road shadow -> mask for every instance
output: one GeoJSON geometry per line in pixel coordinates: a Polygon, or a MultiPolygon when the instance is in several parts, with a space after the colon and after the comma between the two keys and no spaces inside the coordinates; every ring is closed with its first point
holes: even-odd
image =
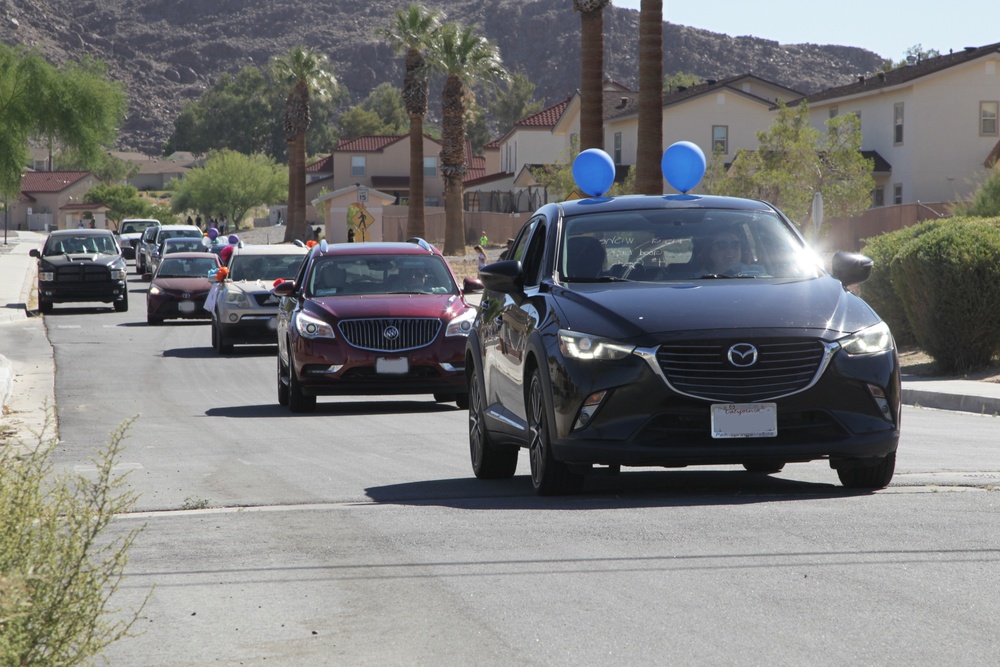
{"type": "Polygon", "coordinates": [[[112,305],[82,307],[78,306],[67,307],[55,304],[50,312],[45,314],[46,317],[56,317],[72,315],[91,314],[106,312],[115,312],[112,305]]]}
{"type": "Polygon", "coordinates": [[[229,417],[242,419],[283,417],[301,419],[305,419],[329,416],[352,416],[424,414],[431,414],[459,410],[453,403],[440,403],[424,400],[387,400],[323,402],[321,397],[314,413],[293,413],[287,408],[277,404],[226,406],[206,410],[205,415],[215,417],[229,417]]]}
{"type": "Polygon", "coordinates": [[[822,498],[847,498],[868,495],[872,492],[847,489],[838,485],[787,479],[739,470],[728,471],[624,469],[619,475],[588,474],[582,492],[574,495],[546,497],[536,496],[528,475],[516,476],[508,480],[479,480],[473,477],[421,481],[367,488],[366,493],[372,501],[379,504],[446,507],[471,510],[592,510],[652,507],[730,505],[781,502],[822,498]]]}

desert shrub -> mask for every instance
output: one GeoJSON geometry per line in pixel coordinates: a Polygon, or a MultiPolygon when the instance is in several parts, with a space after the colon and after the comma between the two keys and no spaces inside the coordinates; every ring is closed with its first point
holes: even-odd
{"type": "Polygon", "coordinates": [[[914,345],[916,341],[901,300],[891,281],[890,274],[890,267],[892,260],[903,246],[913,239],[952,221],[941,219],[935,219],[865,240],[862,252],[873,259],[873,270],[870,278],[858,286],[858,293],[879,315],[889,325],[897,344],[902,345],[914,345]]]}
{"type": "Polygon", "coordinates": [[[124,476],[112,476],[130,420],[112,432],[109,444],[95,456],[96,474],[92,480],[77,474],[53,474],[49,453],[52,443],[40,440],[30,453],[16,457],[8,446],[0,454],[0,666],[69,666],[91,663],[111,643],[128,634],[142,609],[119,616],[120,610],[109,607],[109,601],[119,587],[127,560],[127,553],[141,527],[110,537],[105,533],[115,515],[130,509],[135,501],[134,493],[126,490],[124,476]]]}
{"type": "Polygon", "coordinates": [[[1000,215],[1000,163],[996,163],[992,168],[986,178],[979,186],[969,201],[958,203],[954,209],[956,215],[983,217],[991,217],[1000,215]]]}
{"type": "Polygon", "coordinates": [[[902,246],[891,261],[890,271],[892,283],[900,297],[917,342],[933,358],[941,372],[964,372],[986,366],[1000,349],[1000,219],[967,220],[944,223],[912,239],[902,246]]]}

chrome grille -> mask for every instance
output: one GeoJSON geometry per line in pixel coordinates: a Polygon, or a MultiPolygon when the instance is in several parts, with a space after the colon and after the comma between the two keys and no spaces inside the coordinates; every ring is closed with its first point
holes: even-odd
{"type": "Polygon", "coordinates": [[[657,362],[670,385],[679,392],[695,397],[726,402],[751,402],[771,399],[802,391],[811,385],[824,365],[827,348],[819,340],[799,339],[756,341],[752,340],[734,341],[703,341],[662,345],[657,352],[657,362]],[[758,361],[747,369],[735,367],[727,360],[727,353],[731,345],[738,342],[752,343],[758,349],[758,361]]]}
{"type": "Polygon", "coordinates": [[[373,318],[369,319],[343,320],[339,323],[338,327],[345,340],[351,345],[361,349],[379,352],[398,352],[423,347],[432,343],[437,336],[441,326],[441,320],[434,318],[373,318]],[[398,334],[393,337],[393,330],[398,334]]]}

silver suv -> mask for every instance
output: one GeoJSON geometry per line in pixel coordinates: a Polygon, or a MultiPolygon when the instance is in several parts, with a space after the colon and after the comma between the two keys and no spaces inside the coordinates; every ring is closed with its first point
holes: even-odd
{"type": "Polygon", "coordinates": [[[235,343],[276,344],[276,323],[278,298],[270,292],[276,280],[294,280],[308,251],[308,248],[292,245],[255,245],[235,248],[227,264],[228,275],[224,281],[215,285],[205,307],[211,311],[212,323],[211,331],[212,345],[219,354],[230,353],[235,343]]]}

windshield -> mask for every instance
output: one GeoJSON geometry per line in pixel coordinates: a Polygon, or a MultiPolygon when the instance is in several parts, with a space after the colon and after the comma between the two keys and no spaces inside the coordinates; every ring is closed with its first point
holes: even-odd
{"type": "Polygon", "coordinates": [[[163,253],[167,254],[179,252],[203,252],[207,250],[199,238],[173,238],[165,241],[163,245],[163,253]]]}
{"type": "Polygon", "coordinates": [[[151,226],[157,225],[156,221],[133,220],[123,221],[120,231],[121,234],[140,233],[151,226]]]}
{"type": "Polygon", "coordinates": [[[197,230],[177,229],[161,229],[157,237],[158,241],[162,243],[165,239],[182,237],[185,238],[200,238],[204,235],[197,230]]]}
{"type": "Polygon", "coordinates": [[[165,258],[161,263],[157,274],[158,278],[208,277],[209,271],[218,268],[219,264],[214,257],[207,256],[203,258],[165,258]]]}
{"type": "Polygon", "coordinates": [[[229,278],[235,281],[258,280],[271,282],[280,278],[288,280],[294,279],[302,262],[306,256],[304,253],[291,255],[237,255],[230,260],[229,269],[229,278]]]}
{"type": "Polygon", "coordinates": [[[43,255],[49,256],[71,254],[117,254],[118,251],[112,238],[106,235],[94,235],[86,236],[74,236],[50,237],[45,244],[43,255]]]}
{"type": "Polygon", "coordinates": [[[685,281],[719,278],[803,278],[817,276],[819,270],[815,259],[777,215],[763,211],[692,208],[605,212],[567,217],[561,242],[558,271],[562,279],[571,282],[590,282],[623,280],[640,281],[685,281]]]}
{"type": "Polygon", "coordinates": [[[313,264],[311,274],[306,278],[307,290],[310,296],[320,296],[374,294],[458,294],[458,289],[443,259],[437,255],[389,255],[321,257],[313,264]]]}

